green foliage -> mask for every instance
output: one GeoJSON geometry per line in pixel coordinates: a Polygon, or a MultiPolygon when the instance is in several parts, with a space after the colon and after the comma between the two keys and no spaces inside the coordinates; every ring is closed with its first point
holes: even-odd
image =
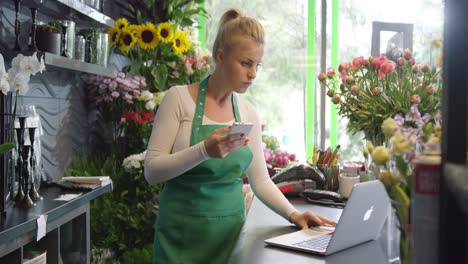
{"type": "Polygon", "coordinates": [[[277,138],[271,135],[263,134],[262,136],[262,140],[266,145],[267,148],[273,151],[279,148],[280,147],[280,143],[277,138]]]}
{"type": "Polygon", "coordinates": [[[144,248],[153,243],[153,236],[154,232],[153,227],[155,221],[158,208],[158,194],[161,189],[161,185],[152,186],[147,183],[143,175],[143,170],[135,171],[125,171],[122,165],[122,161],[114,159],[113,155],[107,157],[97,156],[90,156],[86,158],[75,160],[68,170],[67,175],[74,176],[85,176],[110,175],[113,182],[113,191],[91,202],[91,226],[92,248],[110,248],[119,259],[128,251],[135,249],[144,248]]]}
{"type": "Polygon", "coordinates": [[[152,258],[152,245],[148,245],[147,247],[139,249],[135,248],[130,251],[125,252],[122,257],[121,262],[123,264],[151,264],[152,258]]]}
{"type": "Polygon", "coordinates": [[[15,148],[15,144],[11,143],[5,143],[0,145],[0,155],[2,155],[9,151],[10,150],[15,148]]]}
{"type": "Polygon", "coordinates": [[[62,31],[62,21],[58,20],[54,20],[42,25],[39,25],[36,29],[46,31],[52,33],[61,33],[62,31]]]}
{"type": "Polygon", "coordinates": [[[171,21],[176,23],[183,27],[194,25],[199,14],[206,16],[208,16],[207,12],[201,5],[205,0],[174,0],[170,1],[164,0],[129,0],[129,11],[135,16],[137,24],[142,24],[147,22],[158,23],[171,21]]]}

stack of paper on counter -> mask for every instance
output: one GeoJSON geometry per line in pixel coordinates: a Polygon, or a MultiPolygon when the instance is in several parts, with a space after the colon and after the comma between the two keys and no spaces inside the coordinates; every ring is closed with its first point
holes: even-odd
{"type": "Polygon", "coordinates": [[[62,177],[62,180],[65,180],[80,184],[99,184],[102,186],[109,184],[111,184],[111,187],[113,190],[112,181],[109,176],[68,176],[66,177],[62,177]]]}

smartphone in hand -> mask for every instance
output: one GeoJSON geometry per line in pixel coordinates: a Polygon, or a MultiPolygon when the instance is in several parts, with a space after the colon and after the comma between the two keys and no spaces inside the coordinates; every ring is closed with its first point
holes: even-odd
{"type": "Polygon", "coordinates": [[[238,134],[243,134],[247,136],[251,130],[253,126],[253,124],[252,123],[248,123],[234,122],[229,133],[229,135],[238,134]]]}

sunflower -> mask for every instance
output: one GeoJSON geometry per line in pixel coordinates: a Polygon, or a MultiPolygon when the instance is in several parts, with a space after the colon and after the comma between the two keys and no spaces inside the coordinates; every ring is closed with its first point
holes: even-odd
{"type": "Polygon", "coordinates": [[[130,30],[126,28],[125,27],[122,31],[120,41],[120,50],[125,53],[129,53],[127,52],[133,47],[137,40],[135,38],[130,30]]]}
{"type": "Polygon", "coordinates": [[[139,25],[129,25],[127,28],[132,34],[135,39],[138,39],[139,37],[139,33],[141,26],[139,25]]]}
{"type": "Polygon", "coordinates": [[[114,28],[109,28],[108,31],[110,45],[113,46],[119,43],[120,35],[120,31],[118,29],[114,28]]]}
{"type": "Polygon", "coordinates": [[[116,21],[115,20],[114,27],[115,29],[120,30],[121,30],[127,27],[128,25],[128,20],[125,18],[121,18],[116,21]]]}
{"type": "Polygon", "coordinates": [[[138,34],[138,43],[141,48],[146,50],[153,49],[156,47],[159,41],[157,34],[157,31],[153,23],[148,23],[145,25],[143,25],[139,27],[138,34]]]}
{"type": "Polygon", "coordinates": [[[179,31],[175,33],[175,34],[172,45],[173,49],[177,54],[181,54],[189,50],[191,46],[185,31],[179,31]]]}
{"type": "Polygon", "coordinates": [[[158,37],[162,42],[166,43],[170,43],[173,39],[174,34],[173,31],[172,27],[169,23],[165,22],[160,24],[159,24],[157,28],[157,33],[158,37]]]}

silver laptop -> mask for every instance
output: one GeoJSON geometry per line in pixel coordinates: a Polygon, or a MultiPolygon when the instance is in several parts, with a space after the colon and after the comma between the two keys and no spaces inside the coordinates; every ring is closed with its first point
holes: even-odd
{"type": "Polygon", "coordinates": [[[275,237],[265,240],[265,244],[276,246],[323,255],[329,255],[336,252],[377,238],[387,217],[389,211],[390,201],[384,186],[379,180],[369,181],[370,182],[359,183],[355,185],[340,218],[334,231],[328,230],[324,228],[312,228],[288,234],[275,237]]]}

